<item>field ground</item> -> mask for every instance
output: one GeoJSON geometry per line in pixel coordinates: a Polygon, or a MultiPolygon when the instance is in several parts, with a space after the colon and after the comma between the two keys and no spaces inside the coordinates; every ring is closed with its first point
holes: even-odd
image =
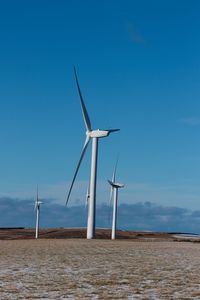
{"type": "Polygon", "coordinates": [[[26,239],[22,240],[0,240],[0,299],[6,300],[19,299],[129,299],[200,299],[200,244],[187,242],[175,242],[170,239],[162,240],[127,240],[123,239],[114,241],[99,239],[89,241],[84,239],[43,239],[37,240],[26,239]]]}
{"type": "MultiPolygon", "coordinates": [[[[86,238],[86,228],[50,228],[48,229],[40,229],[39,234],[41,239],[46,239],[53,238],[57,239],[68,238],[86,238]]],[[[129,231],[117,230],[117,239],[145,239],[167,240],[171,239],[174,240],[176,239],[173,234],[158,232],[139,232],[129,231]]],[[[35,236],[35,229],[31,228],[30,229],[26,228],[0,228],[0,240],[26,239],[33,239],[35,236]]],[[[111,239],[111,229],[101,229],[97,228],[96,231],[96,238],[101,239],[111,239]]]]}

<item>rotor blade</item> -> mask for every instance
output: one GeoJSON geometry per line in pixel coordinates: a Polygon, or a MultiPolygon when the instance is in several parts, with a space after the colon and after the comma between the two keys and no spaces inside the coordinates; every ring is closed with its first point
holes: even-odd
{"type": "Polygon", "coordinates": [[[37,184],[37,200],[36,200],[38,203],[39,199],[38,186],[37,184]]]}
{"type": "Polygon", "coordinates": [[[111,186],[110,195],[109,202],[109,206],[111,206],[112,199],[113,189],[113,182],[109,180],[108,181],[108,182],[111,186]]]}
{"type": "Polygon", "coordinates": [[[35,201],[34,210],[35,211],[37,207],[39,198],[38,197],[38,184],[37,186],[36,199],[35,201]]]}
{"type": "Polygon", "coordinates": [[[85,124],[87,131],[91,131],[91,124],[88,113],[87,112],[83,99],[80,88],[77,75],[75,67],[74,66],[74,71],[77,87],[80,99],[81,107],[82,111],[85,124]]]}
{"type": "Polygon", "coordinates": [[[69,199],[74,183],[75,180],[79,169],[81,163],[83,158],[88,145],[90,140],[90,139],[87,135],[85,142],[85,143],[82,150],[80,158],[78,162],[78,164],[76,168],[74,176],[69,190],[66,202],[66,206],[67,204],[69,199]]]}
{"type": "Polygon", "coordinates": [[[116,132],[116,131],[120,131],[120,129],[104,129],[102,130],[109,131],[109,133],[116,132]]]}
{"type": "MultiPolygon", "coordinates": [[[[110,195],[108,206],[108,224],[110,224],[111,220],[111,213],[112,215],[111,210],[112,202],[113,188],[111,184],[110,195]]],[[[110,181],[109,183],[111,183],[110,181]]]]}
{"type": "Polygon", "coordinates": [[[115,167],[113,173],[112,182],[115,183],[116,176],[116,172],[118,163],[118,156],[116,162],[115,167]]]}
{"type": "Polygon", "coordinates": [[[113,182],[111,180],[107,180],[110,185],[113,186],[113,182]]]}
{"type": "Polygon", "coordinates": [[[109,208],[111,206],[112,200],[113,190],[113,186],[111,186],[110,194],[109,203],[109,208]]]}

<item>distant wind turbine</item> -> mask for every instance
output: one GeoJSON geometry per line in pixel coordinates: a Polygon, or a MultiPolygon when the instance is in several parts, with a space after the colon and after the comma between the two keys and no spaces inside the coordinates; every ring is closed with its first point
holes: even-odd
{"type": "Polygon", "coordinates": [[[117,217],[117,211],[118,193],[118,189],[124,187],[124,184],[118,183],[115,182],[116,178],[116,173],[117,165],[118,161],[117,161],[115,166],[112,178],[112,180],[108,180],[109,184],[111,185],[110,202],[110,204],[112,200],[112,196],[114,192],[113,203],[113,211],[112,226],[112,230],[111,239],[114,240],[115,240],[116,236],[117,217]]]}
{"type": "Polygon", "coordinates": [[[38,188],[37,186],[37,195],[35,203],[36,219],[36,227],[35,234],[35,238],[38,239],[39,235],[39,226],[40,210],[40,205],[44,202],[40,201],[39,202],[38,188]]]}
{"type": "Polygon", "coordinates": [[[67,196],[66,205],[68,203],[73,186],[80,166],[85,153],[91,138],[92,140],[92,148],[91,165],[90,188],[89,195],[90,195],[89,199],[87,232],[87,239],[93,239],[95,236],[95,221],[96,199],[96,190],[97,170],[97,166],[98,146],[98,142],[99,138],[103,138],[109,136],[110,133],[114,132],[120,129],[92,130],[90,120],[83,99],[78,81],[77,74],[74,66],[74,71],[76,83],[80,100],[83,117],[85,123],[86,129],[86,137],[85,141],[78,164],[76,168],[74,176],[67,196]]]}

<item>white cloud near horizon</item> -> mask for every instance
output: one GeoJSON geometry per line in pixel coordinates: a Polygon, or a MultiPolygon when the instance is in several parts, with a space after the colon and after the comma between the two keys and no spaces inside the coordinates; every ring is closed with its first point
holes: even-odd
{"type": "MultiPolygon", "coordinates": [[[[192,184],[189,182],[183,182],[179,184],[165,184],[167,185],[160,184],[136,182],[126,182],[124,188],[119,190],[119,204],[122,203],[133,204],[133,203],[150,201],[159,205],[170,206],[176,206],[195,210],[200,208],[200,186],[192,184]]],[[[59,182],[51,184],[41,184],[39,187],[39,196],[43,199],[49,199],[58,204],[65,204],[67,194],[71,182],[59,182]]],[[[88,183],[88,181],[77,181],[74,186],[69,202],[69,206],[78,205],[85,205],[86,194],[88,183]]],[[[5,191],[0,193],[0,197],[6,197],[17,198],[27,200],[31,199],[34,200],[36,195],[36,188],[30,186],[25,188],[19,187],[15,187],[15,189],[9,192],[5,191]]],[[[108,203],[110,191],[110,187],[106,181],[99,180],[97,186],[97,204],[108,203]]]]}
{"type": "MultiPolygon", "coordinates": [[[[158,205],[151,202],[138,202],[131,204],[119,204],[118,209],[118,223],[117,225],[119,229],[128,230],[158,231],[175,232],[200,233],[200,210],[193,211],[179,207],[158,205]]],[[[86,227],[87,223],[87,208],[82,205],[71,206],[67,208],[63,205],[53,203],[49,201],[42,207],[41,214],[41,228],[57,228],[62,227],[66,228],[79,227],[86,227]]],[[[16,199],[0,197],[0,227],[20,227],[33,228],[35,225],[35,213],[33,209],[34,206],[31,200],[25,201],[21,199],[16,199]]],[[[106,228],[111,228],[111,220],[109,217],[111,209],[108,205],[102,205],[97,206],[96,213],[96,223],[97,227],[106,228]]]]}

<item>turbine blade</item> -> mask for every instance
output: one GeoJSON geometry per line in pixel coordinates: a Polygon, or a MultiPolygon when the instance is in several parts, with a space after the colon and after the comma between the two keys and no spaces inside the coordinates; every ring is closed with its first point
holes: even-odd
{"type": "Polygon", "coordinates": [[[107,180],[110,185],[113,186],[113,182],[111,180],[107,180]]]}
{"type": "Polygon", "coordinates": [[[34,210],[35,211],[37,207],[39,198],[38,195],[38,184],[37,186],[36,199],[35,201],[34,210]]]}
{"type": "Polygon", "coordinates": [[[38,188],[38,184],[37,186],[37,204],[39,200],[38,188]]]}
{"type": "Polygon", "coordinates": [[[74,71],[76,83],[80,99],[81,107],[84,120],[87,131],[91,131],[91,124],[88,113],[87,112],[83,99],[80,88],[77,75],[75,67],[74,66],[74,71]]]}
{"type": "Polygon", "coordinates": [[[88,145],[90,140],[91,139],[87,136],[82,150],[81,155],[76,168],[75,173],[70,187],[67,197],[66,204],[66,206],[69,200],[70,195],[75,181],[77,174],[83,158],[88,145]]]}
{"type": "Polygon", "coordinates": [[[110,194],[109,203],[109,207],[111,207],[112,200],[113,190],[113,186],[111,186],[110,194]]]}
{"type": "MultiPolygon", "coordinates": [[[[113,189],[112,185],[111,185],[110,194],[110,196],[108,206],[108,227],[111,221],[111,213],[112,201],[113,193],[113,189]]],[[[112,182],[108,180],[109,184],[110,182],[110,185],[112,182]]]]}
{"type": "Polygon", "coordinates": [[[115,183],[116,176],[116,172],[118,163],[118,156],[116,162],[114,169],[112,178],[112,182],[115,183]]]}
{"type": "Polygon", "coordinates": [[[120,131],[120,129],[102,129],[109,132],[110,133],[118,131],[120,131]]]}

